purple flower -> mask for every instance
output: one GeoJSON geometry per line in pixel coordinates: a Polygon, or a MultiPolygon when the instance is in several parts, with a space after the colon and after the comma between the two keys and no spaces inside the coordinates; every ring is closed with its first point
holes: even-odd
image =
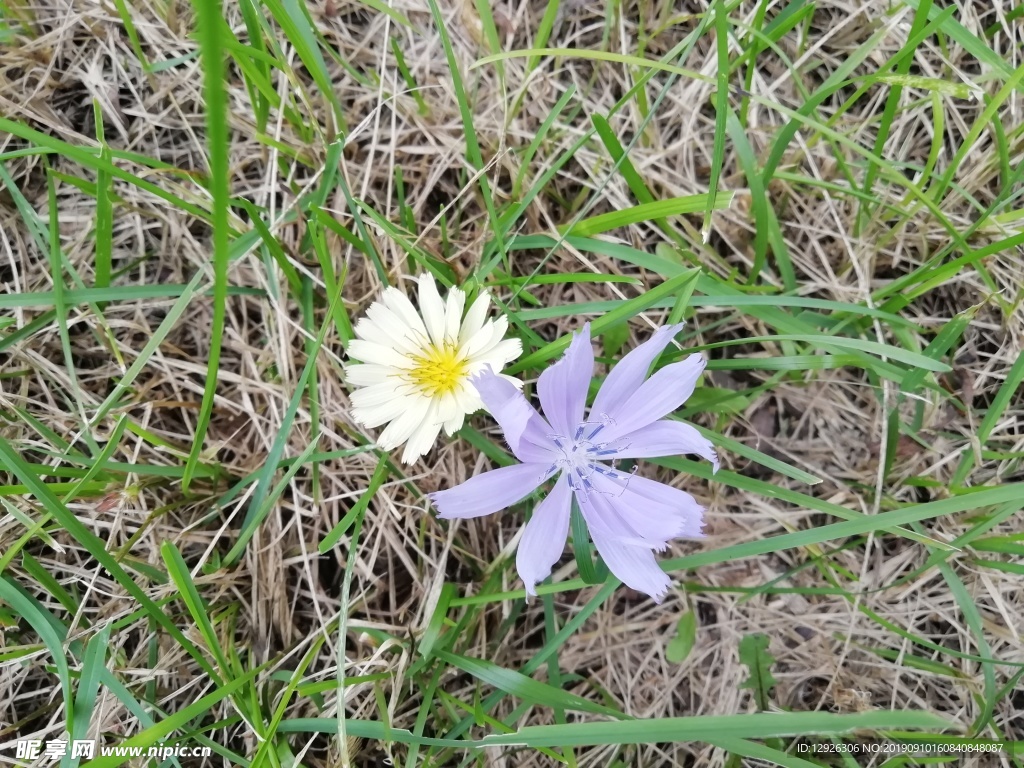
{"type": "Polygon", "coordinates": [[[699,455],[719,466],[712,444],[686,423],[661,419],[687,401],[706,363],[698,353],[666,366],[647,379],[647,370],[683,325],[660,327],[650,340],[631,351],[608,375],[586,416],[586,400],[593,369],[593,354],[588,323],[573,338],[564,357],[541,374],[536,387],[546,419],[537,412],[514,385],[488,369],[473,381],[487,409],[500,424],[512,453],[523,463],[485,472],[452,489],[429,494],[441,518],[472,518],[496,512],[524,498],[549,478],[558,475],[551,493],[535,508],[518,548],[516,566],[529,594],[535,594],[535,585],[547,577],[562,554],[569,529],[572,498],[576,499],[598,551],[612,573],[627,585],[661,601],[672,582],[655,561],[653,550],[664,551],[670,538],[702,536],[702,507],[686,492],[613,467],[616,459],[654,457],[687,453],[699,455]]]}

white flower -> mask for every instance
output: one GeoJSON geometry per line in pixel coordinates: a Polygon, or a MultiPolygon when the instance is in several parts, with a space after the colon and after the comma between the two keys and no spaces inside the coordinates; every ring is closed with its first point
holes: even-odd
{"type": "MultiPolygon", "coordinates": [[[[402,291],[388,286],[380,301],[374,302],[354,328],[357,338],[348,343],[348,357],[362,363],[347,366],[347,380],[354,389],[351,395],[354,421],[369,429],[388,423],[376,442],[381,449],[390,450],[406,442],[401,461],[410,464],[429,450],[443,427],[449,436],[462,427],[466,415],[484,406],[470,378],[489,367],[498,371],[523,352],[519,339],[503,339],[509,323],[505,317],[487,320],[490,297],[483,291],[462,318],[466,297],[463,291],[453,287],[444,302],[431,275],[425,274],[419,278],[419,313],[402,291]]],[[[521,388],[520,380],[503,376],[521,388]]]]}

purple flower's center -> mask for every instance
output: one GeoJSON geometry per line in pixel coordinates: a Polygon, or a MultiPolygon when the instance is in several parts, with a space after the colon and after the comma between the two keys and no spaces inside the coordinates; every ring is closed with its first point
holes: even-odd
{"type": "Polygon", "coordinates": [[[601,442],[594,439],[612,421],[606,416],[600,423],[581,422],[572,435],[549,435],[558,452],[549,472],[562,471],[566,473],[571,489],[585,496],[595,488],[590,478],[596,473],[612,478],[626,477],[630,476],[601,462],[610,460],[625,447],[622,440],[607,442],[601,442]]]}

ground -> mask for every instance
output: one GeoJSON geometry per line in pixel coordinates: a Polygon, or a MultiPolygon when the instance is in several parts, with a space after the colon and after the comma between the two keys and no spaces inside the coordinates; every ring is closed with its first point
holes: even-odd
{"type": "Polygon", "coordinates": [[[912,736],[948,745],[947,765],[1019,765],[1024,753],[1021,677],[1024,348],[1020,9],[997,3],[871,2],[464,2],[266,0],[229,3],[221,26],[216,3],[5,0],[0,14],[0,716],[0,756],[14,765],[17,739],[87,738],[116,743],[210,745],[211,757],[180,757],[179,765],[675,766],[924,764],[864,748],[912,736]],[[352,419],[345,369],[352,326],[389,283],[415,297],[412,277],[429,270],[446,283],[489,290],[524,346],[526,393],[572,331],[594,321],[599,375],[666,321],[687,321],[669,358],[698,351],[710,361],[700,387],[677,415],[706,430],[723,463],[717,475],[695,456],[641,462],[639,472],[690,492],[706,509],[706,538],[675,541],[659,558],[676,584],[662,604],[615,582],[585,584],[571,543],[539,597],[527,601],[513,562],[521,528],[540,496],[476,521],[440,521],[425,495],[511,460],[500,430],[485,412],[409,467],[352,419]]]}

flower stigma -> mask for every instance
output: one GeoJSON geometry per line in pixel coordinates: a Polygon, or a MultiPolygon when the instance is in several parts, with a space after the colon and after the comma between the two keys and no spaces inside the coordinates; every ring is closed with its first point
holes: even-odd
{"type": "Polygon", "coordinates": [[[460,353],[456,345],[446,341],[441,347],[431,344],[426,346],[424,355],[411,356],[415,366],[407,373],[414,384],[424,394],[431,397],[453,393],[468,374],[468,362],[460,353]]]}

